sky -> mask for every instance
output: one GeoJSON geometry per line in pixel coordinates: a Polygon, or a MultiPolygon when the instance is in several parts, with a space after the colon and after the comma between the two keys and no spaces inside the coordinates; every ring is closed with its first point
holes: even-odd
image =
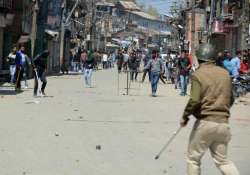
{"type": "Polygon", "coordinates": [[[157,8],[160,14],[167,14],[165,13],[169,14],[169,10],[171,5],[172,5],[174,1],[177,1],[178,3],[178,0],[137,0],[138,4],[143,4],[145,6],[151,5],[156,8],[157,8]]]}

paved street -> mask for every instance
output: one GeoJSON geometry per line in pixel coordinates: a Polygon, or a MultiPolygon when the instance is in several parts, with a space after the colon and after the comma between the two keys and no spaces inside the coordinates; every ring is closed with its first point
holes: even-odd
{"type": "MultiPolygon", "coordinates": [[[[154,160],[155,156],[173,133],[178,127],[180,117],[189,97],[180,97],[172,85],[159,85],[159,97],[155,98],[150,97],[150,90],[149,83],[145,82],[142,86],[138,83],[131,83],[130,96],[125,96],[126,78],[125,74],[119,77],[119,82],[120,91],[118,96],[117,84],[117,72],[112,70],[94,72],[94,88],[84,88],[83,79],[81,75],[52,76],[48,78],[47,98],[33,98],[31,88],[18,95],[12,95],[8,86],[1,87],[0,93],[6,94],[0,96],[0,109],[1,113],[0,132],[0,175],[165,175],[185,175],[185,154],[193,120],[188,127],[183,130],[158,161],[154,160]],[[99,144],[102,149],[95,149],[99,144]]],[[[229,155],[238,167],[242,175],[250,175],[250,170],[249,166],[250,158],[250,105],[239,103],[233,107],[231,123],[233,136],[229,149],[229,155]]],[[[211,158],[207,153],[202,164],[203,175],[220,175],[211,158]]],[[[33,88],[33,81],[29,81],[29,86],[33,88]]]]}

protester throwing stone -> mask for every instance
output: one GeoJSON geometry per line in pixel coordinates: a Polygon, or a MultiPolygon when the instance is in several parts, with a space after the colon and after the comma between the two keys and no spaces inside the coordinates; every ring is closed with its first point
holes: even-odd
{"type": "Polygon", "coordinates": [[[192,75],[191,97],[184,111],[183,117],[181,119],[180,124],[183,128],[188,124],[189,116],[192,115],[197,119],[195,123],[190,137],[187,156],[187,175],[200,175],[201,173],[200,167],[201,159],[207,150],[209,149],[216,165],[219,168],[223,175],[240,175],[234,164],[227,159],[227,152],[228,144],[231,138],[230,127],[229,125],[230,109],[233,103],[232,87],[231,80],[228,72],[224,69],[215,65],[215,55],[214,48],[209,44],[204,44],[197,50],[196,55],[199,61],[200,65],[199,69],[192,75]]]}
{"type": "Polygon", "coordinates": [[[49,56],[49,52],[50,51],[46,50],[45,51],[38,55],[34,58],[33,63],[35,75],[34,91],[33,94],[35,98],[38,94],[38,82],[40,78],[41,83],[42,81],[41,89],[39,89],[44,97],[45,93],[45,89],[47,84],[46,72],[47,66],[47,57],[49,56]]]}

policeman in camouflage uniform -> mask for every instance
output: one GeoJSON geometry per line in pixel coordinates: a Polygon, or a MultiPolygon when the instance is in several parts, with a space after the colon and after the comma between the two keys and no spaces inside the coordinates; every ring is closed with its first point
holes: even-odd
{"type": "Polygon", "coordinates": [[[234,164],[227,159],[227,152],[228,144],[231,138],[230,127],[229,125],[230,109],[233,103],[232,86],[231,79],[228,72],[224,69],[219,67],[214,64],[215,52],[213,47],[209,44],[204,44],[197,50],[196,55],[199,61],[200,67],[192,76],[191,96],[182,116],[180,123],[182,127],[186,126],[189,120],[189,116],[192,115],[197,119],[195,123],[190,137],[187,156],[187,175],[200,175],[201,173],[200,167],[201,159],[207,150],[209,149],[216,165],[223,175],[240,175],[234,164]]]}

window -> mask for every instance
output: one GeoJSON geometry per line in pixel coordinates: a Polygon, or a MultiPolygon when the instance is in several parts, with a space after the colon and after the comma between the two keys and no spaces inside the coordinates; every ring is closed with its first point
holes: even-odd
{"type": "Polygon", "coordinates": [[[12,0],[0,0],[0,8],[3,8],[12,9],[12,0]]]}

